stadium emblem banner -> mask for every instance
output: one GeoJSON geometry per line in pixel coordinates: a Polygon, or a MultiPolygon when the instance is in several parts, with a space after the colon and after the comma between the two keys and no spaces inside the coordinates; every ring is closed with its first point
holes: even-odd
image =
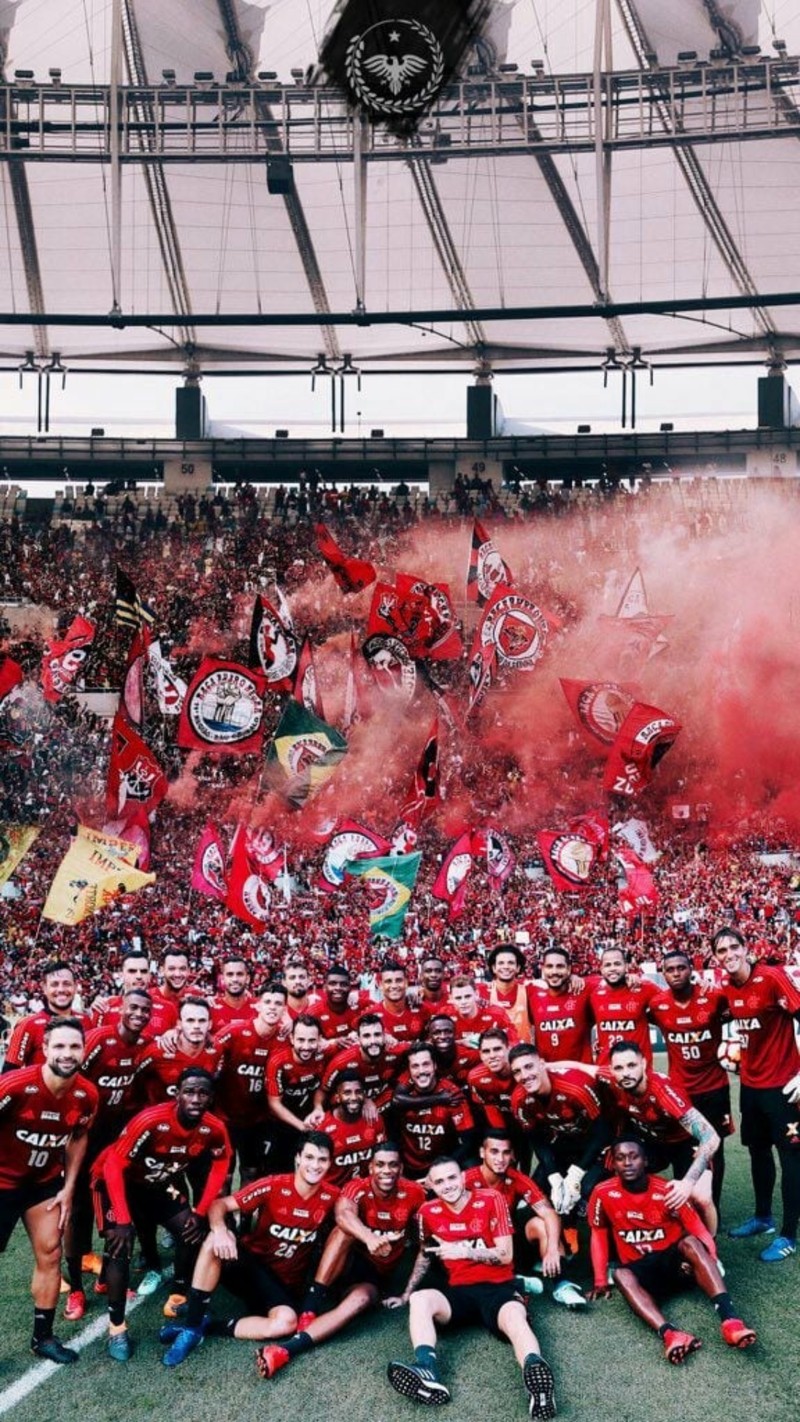
{"type": "Polygon", "coordinates": [[[343,90],[352,107],[361,109],[373,122],[382,122],[395,133],[411,133],[436,99],[442,88],[455,76],[470,46],[478,36],[489,9],[489,0],[340,0],[320,53],[320,63],[332,83],[343,90]]]}
{"type": "Polygon", "coordinates": [[[338,889],[343,883],[347,866],[350,862],[386,855],[390,848],[389,840],[353,820],[345,819],[338,824],[329,842],[320,874],[317,879],[317,887],[328,892],[338,889]]]}
{"type": "Polygon", "coordinates": [[[603,754],[607,755],[636,699],[627,687],[614,681],[581,681],[562,678],[560,684],[577,723],[589,742],[603,754]]]}
{"type": "Polygon", "coordinates": [[[598,846],[578,831],[570,829],[564,832],[540,831],[536,837],[548,874],[556,889],[563,892],[581,890],[588,888],[593,867],[598,857],[598,846]]]}
{"type": "Polygon", "coordinates": [[[238,754],[259,751],[262,744],[263,697],[265,689],[265,676],[236,663],[205,657],[188,689],[178,725],[177,744],[184,749],[196,749],[210,752],[238,754]]]}
{"type": "Polygon", "coordinates": [[[548,622],[542,611],[529,599],[516,592],[501,588],[487,605],[480,625],[480,641],[485,646],[494,645],[500,665],[523,671],[532,670],[543,655],[548,637],[548,622]]]}
{"type": "Polygon", "coordinates": [[[485,606],[500,586],[510,587],[514,582],[510,571],[481,523],[476,519],[473,526],[470,560],[467,579],[466,595],[468,600],[476,603],[480,606],[485,606]]]}

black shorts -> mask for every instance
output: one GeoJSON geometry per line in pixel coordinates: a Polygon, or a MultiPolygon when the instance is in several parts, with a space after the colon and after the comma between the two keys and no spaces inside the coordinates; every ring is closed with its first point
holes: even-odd
{"type": "Polygon", "coordinates": [[[448,1326],[459,1327],[470,1323],[481,1322],[487,1330],[498,1336],[503,1336],[498,1327],[498,1316],[503,1307],[510,1302],[517,1302],[525,1306],[525,1298],[515,1278],[501,1283],[481,1283],[465,1285],[444,1285],[438,1290],[444,1295],[451,1309],[451,1318],[448,1326]]]}
{"type": "Polygon", "coordinates": [[[692,1104],[710,1123],[722,1139],[735,1133],[735,1125],[732,1114],[730,1091],[728,1082],[712,1091],[696,1094],[690,1098],[692,1104]]]}
{"type": "Polygon", "coordinates": [[[274,1307],[285,1306],[298,1312],[304,1288],[295,1290],[281,1280],[259,1256],[240,1245],[237,1259],[223,1262],[221,1281],[225,1288],[244,1302],[246,1306],[259,1316],[266,1316],[274,1307]]]}
{"type": "Polygon", "coordinates": [[[230,1123],[229,1133],[232,1144],[238,1158],[240,1172],[257,1178],[277,1172],[271,1158],[273,1143],[271,1136],[272,1126],[265,1124],[254,1126],[240,1126],[230,1123]]]}
{"type": "Polygon", "coordinates": [[[741,1141],[746,1147],[766,1148],[774,1145],[780,1149],[789,1148],[800,1152],[800,1107],[789,1102],[780,1087],[756,1088],[742,1084],[740,1100],[741,1110],[741,1141]]]}
{"type": "Polygon", "coordinates": [[[375,1262],[366,1252],[356,1245],[350,1252],[344,1271],[335,1286],[337,1293],[340,1297],[356,1285],[367,1284],[374,1286],[382,1297],[400,1296],[407,1283],[410,1270],[410,1258],[407,1252],[388,1270],[382,1270],[376,1267],[375,1262]]]}
{"type": "MultiPolygon", "coordinates": [[[[140,1226],[149,1224],[162,1226],[174,1233],[173,1225],[177,1218],[190,1209],[189,1197],[176,1187],[166,1187],[162,1185],[143,1186],[129,1185],[126,1191],[126,1196],[131,1219],[138,1232],[140,1226]]],[[[104,1236],[107,1224],[113,1223],[111,1202],[104,1180],[99,1180],[94,1185],[95,1220],[100,1234],[104,1236]]]]}
{"type": "Polygon", "coordinates": [[[693,1277],[682,1268],[683,1260],[677,1244],[666,1249],[655,1251],[621,1267],[632,1272],[640,1285],[656,1297],[672,1294],[687,1288],[694,1283],[693,1277]]]}
{"type": "Polygon", "coordinates": [[[54,1198],[62,1187],[63,1181],[58,1178],[43,1184],[30,1182],[14,1189],[4,1189],[0,1191],[0,1254],[4,1251],[18,1221],[33,1207],[54,1198]]]}

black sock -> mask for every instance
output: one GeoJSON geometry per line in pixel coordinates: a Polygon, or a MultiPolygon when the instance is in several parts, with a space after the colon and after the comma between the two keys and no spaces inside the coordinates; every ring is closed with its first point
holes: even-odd
{"type": "Polygon", "coordinates": [[[41,1342],[52,1337],[56,1308],[42,1308],[34,1307],[33,1342],[41,1342]]]}
{"type": "Polygon", "coordinates": [[[416,1363],[430,1372],[435,1380],[439,1380],[437,1357],[435,1348],[425,1345],[420,1345],[414,1349],[416,1363]]]}
{"type": "Polygon", "coordinates": [[[189,1290],[185,1326],[191,1329],[200,1329],[210,1302],[211,1292],[200,1290],[192,1286],[189,1290]]]}
{"type": "Polygon", "coordinates": [[[208,1336],[235,1338],[235,1329],[239,1319],[233,1316],[226,1320],[211,1320],[208,1325],[206,1331],[208,1336]]]}
{"type": "Polygon", "coordinates": [[[114,1326],[120,1326],[125,1322],[126,1304],[126,1300],[124,1297],[121,1301],[108,1303],[108,1315],[110,1324],[114,1326]]]}
{"type": "Polygon", "coordinates": [[[314,1346],[315,1340],[311,1338],[307,1332],[303,1331],[295,1334],[282,1342],[280,1346],[284,1347],[291,1357],[306,1351],[314,1346]]]}
{"type": "Polygon", "coordinates": [[[657,1329],[658,1336],[663,1339],[665,1335],[668,1331],[675,1331],[675,1325],[669,1322],[666,1322],[657,1329]]]}
{"type": "Polygon", "coordinates": [[[712,1298],[712,1302],[715,1309],[721,1320],[725,1321],[736,1316],[729,1293],[723,1292],[712,1298]]]}
{"type": "Polygon", "coordinates": [[[314,1282],[308,1288],[301,1307],[301,1313],[311,1312],[317,1315],[326,1311],[329,1305],[330,1290],[327,1286],[314,1282]]]}
{"type": "Polygon", "coordinates": [[[71,1291],[83,1291],[82,1260],[82,1255],[67,1257],[65,1261],[69,1285],[71,1291]]]}

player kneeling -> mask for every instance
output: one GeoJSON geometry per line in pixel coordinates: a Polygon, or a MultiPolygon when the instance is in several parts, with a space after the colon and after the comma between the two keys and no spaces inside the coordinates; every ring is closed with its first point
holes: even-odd
{"type": "Polygon", "coordinates": [[[419,1212],[421,1246],[409,1283],[409,1324],[415,1363],[390,1362],[387,1378],[395,1390],[420,1404],[439,1405],[450,1401],[450,1392],[440,1378],[436,1351],[437,1326],[477,1323],[510,1341],[523,1374],[530,1418],[551,1419],[555,1414],[553,1371],[540,1355],[538,1342],[528,1322],[524,1297],[519,1291],[513,1268],[513,1231],[507,1204],[500,1193],[492,1189],[467,1190],[461,1166],[453,1158],[441,1157],[432,1164],[426,1181],[435,1198],[422,1206],[419,1212]],[[422,1281],[433,1261],[442,1268],[439,1277],[422,1286],[422,1281]]]}
{"type": "Polygon", "coordinates": [[[612,1240],[620,1263],[614,1274],[615,1284],[634,1312],[661,1337],[669,1363],[680,1364],[702,1345],[700,1339],[668,1322],[656,1301],[696,1283],[712,1302],[720,1320],[722,1337],[728,1345],[742,1349],[756,1342],[756,1333],[737,1316],[719,1269],[714,1241],[694,1209],[687,1204],[674,1209],[666,1204],[669,1183],[660,1176],[648,1174],[646,1149],[636,1139],[617,1140],[611,1152],[615,1177],[596,1186],[590,1199],[591,1253],[594,1275],[593,1299],[607,1298],[611,1290],[608,1281],[609,1247],[612,1240]]]}

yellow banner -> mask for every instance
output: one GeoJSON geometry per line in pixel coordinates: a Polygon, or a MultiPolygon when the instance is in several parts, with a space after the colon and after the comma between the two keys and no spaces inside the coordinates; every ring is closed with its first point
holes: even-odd
{"type": "Polygon", "coordinates": [[[16,824],[1,824],[0,829],[0,887],[7,882],[41,831],[35,827],[16,824]]]}
{"type": "Polygon", "coordinates": [[[78,831],[56,872],[43,911],[43,918],[66,925],[75,925],[99,910],[121,893],[132,892],[155,882],[155,874],[143,874],[136,867],[139,849],[128,841],[79,825],[78,831]]]}

